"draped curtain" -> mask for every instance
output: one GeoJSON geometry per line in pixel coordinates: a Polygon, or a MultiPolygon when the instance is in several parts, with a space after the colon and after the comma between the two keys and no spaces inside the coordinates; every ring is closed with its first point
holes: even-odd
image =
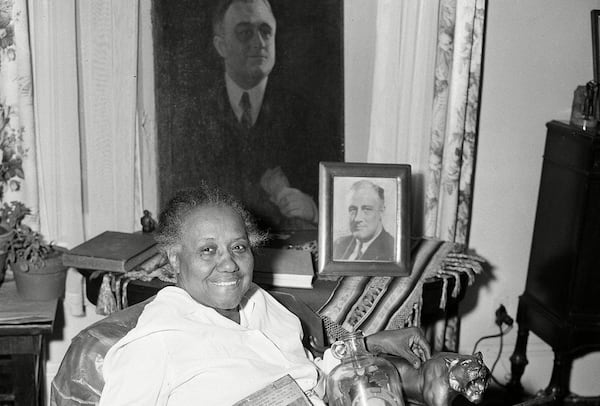
{"type": "Polygon", "coordinates": [[[429,152],[429,169],[427,181],[425,206],[426,226],[426,235],[433,236],[454,242],[467,243],[471,211],[473,168],[474,167],[480,86],[484,20],[485,16],[485,0],[442,0],[440,7],[435,75],[433,114],[429,152]]]}
{"type": "MultiPolygon", "coordinates": [[[[413,169],[413,234],[437,238],[467,244],[470,219],[473,171],[476,144],[485,12],[485,0],[396,1],[392,0],[380,0],[379,5],[371,128],[368,158],[369,162],[410,163],[413,169]]],[[[437,324],[433,333],[434,349],[457,349],[458,319],[450,319],[437,324]]]]}
{"type": "Polygon", "coordinates": [[[27,0],[0,0],[0,147],[2,151],[2,161],[0,169],[0,197],[4,203],[19,199],[32,209],[32,215],[27,218],[27,223],[35,229],[39,229],[38,190],[36,165],[37,153],[34,120],[32,74],[27,0]]]}
{"type": "Polygon", "coordinates": [[[423,216],[424,178],[427,172],[429,143],[428,137],[422,136],[429,133],[431,126],[431,108],[433,101],[433,81],[437,34],[438,2],[418,0],[379,0],[377,8],[377,21],[376,42],[370,134],[368,156],[368,162],[393,163],[410,163],[412,167],[412,234],[418,236],[424,235],[423,216]]]}
{"type": "MultiPolygon", "coordinates": [[[[35,132],[28,130],[30,123],[21,130],[24,180],[16,177],[17,185],[10,184],[4,201],[15,198],[23,201],[39,215],[40,228],[46,239],[71,248],[105,230],[139,231],[143,208],[154,209],[155,197],[144,200],[150,194],[142,188],[142,177],[147,175],[153,143],[149,141],[155,128],[153,117],[143,106],[153,103],[153,85],[144,74],[143,91],[138,68],[143,64],[147,72],[148,58],[142,64],[138,60],[138,43],[147,48],[150,34],[150,0],[133,0],[124,2],[107,0],[29,0],[27,11],[27,0],[0,0],[0,19],[7,5],[23,5],[13,22],[22,22],[22,37],[23,51],[15,53],[29,60],[29,72],[33,61],[35,120],[35,132]],[[144,29],[139,28],[139,16],[143,9],[147,23],[144,29]],[[26,40],[28,19],[30,37],[26,40]]],[[[72,314],[81,314],[83,294],[81,274],[71,270],[67,279],[66,306],[72,314]]],[[[31,86],[22,73],[14,82],[25,88],[18,95],[31,97],[31,86]]]]}

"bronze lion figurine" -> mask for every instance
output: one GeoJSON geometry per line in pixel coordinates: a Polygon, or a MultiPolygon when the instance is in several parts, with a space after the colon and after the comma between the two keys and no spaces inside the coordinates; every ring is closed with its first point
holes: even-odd
{"type": "Polygon", "coordinates": [[[410,363],[398,357],[386,357],[395,364],[400,373],[404,392],[409,403],[416,405],[439,406],[448,406],[456,396],[462,395],[473,403],[480,403],[487,387],[490,375],[489,370],[484,363],[480,351],[473,355],[466,355],[448,352],[441,352],[434,355],[419,368],[415,369],[410,363]]]}

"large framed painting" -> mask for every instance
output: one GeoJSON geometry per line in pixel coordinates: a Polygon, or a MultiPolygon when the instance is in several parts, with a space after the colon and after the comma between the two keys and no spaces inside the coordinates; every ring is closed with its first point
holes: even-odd
{"type": "Polygon", "coordinates": [[[591,21],[592,43],[593,70],[593,78],[596,83],[600,83],[600,22],[600,10],[591,10],[591,21]]]}
{"type": "Polygon", "coordinates": [[[406,276],[410,274],[410,198],[411,166],[406,164],[376,164],[323,162],[320,166],[320,212],[319,235],[319,273],[326,275],[388,276],[406,276]]]}
{"type": "Polygon", "coordinates": [[[157,116],[159,201],[161,206],[178,190],[206,182],[216,185],[240,199],[258,219],[263,227],[271,230],[316,228],[318,201],[318,162],[323,161],[343,161],[343,0],[256,0],[250,3],[213,0],[153,0],[153,27],[157,116]]]}

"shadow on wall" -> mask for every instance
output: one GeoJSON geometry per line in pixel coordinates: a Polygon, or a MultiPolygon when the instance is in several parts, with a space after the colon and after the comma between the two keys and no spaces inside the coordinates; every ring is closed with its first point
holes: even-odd
{"type": "MultiPolygon", "coordinates": [[[[460,315],[463,316],[474,310],[478,305],[480,296],[484,288],[489,286],[491,282],[497,279],[494,275],[495,267],[486,261],[482,264],[483,272],[475,277],[474,283],[470,286],[468,288],[463,299],[460,304],[460,315]]],[[[484,300],[488,300],[487,296],[484,300]]],[[[470,254],[474,254],[471,251],[470,254]]]]}

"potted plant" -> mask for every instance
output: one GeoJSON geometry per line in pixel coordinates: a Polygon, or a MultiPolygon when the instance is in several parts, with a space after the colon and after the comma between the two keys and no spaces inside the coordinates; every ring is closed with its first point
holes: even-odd
{"type": "Polygon", "coordinates": [[[50,300],[62,296],[64,292],[66,273],[67,268],[62,263],[62,249],[46,242],[41,234],[22,223],[23,218],[30,213],[29,209],[19,202],[11,202],[11,204],[4,204],[0,210],[0,216],[5,212],[1,222],[10,227],[11,234],[5,245],[6,257],[6,265],[12,270],[19,295],[27,300],[50,300]]]}
{"type": "Polygon", "coordinates": [[[23,129],[10,123],[11,118],[14,114],[9,106],[0,103],[0,199],[3,199],[7,188],[13,191],[19,191],[24,178],[23,163],[23,159],[26,155],[26,150],[23,146],[23,129]]]}
{"type": "Polygon", "coordinates": [[[0,282],[3,282],[6,267],[7,247],[8,242],[12,236],[17,223],[19,219],[23,219],[30,211],[25,205],[18,201],[14,201],[10,203],[4,203],[0,208],[0,282]]]}

